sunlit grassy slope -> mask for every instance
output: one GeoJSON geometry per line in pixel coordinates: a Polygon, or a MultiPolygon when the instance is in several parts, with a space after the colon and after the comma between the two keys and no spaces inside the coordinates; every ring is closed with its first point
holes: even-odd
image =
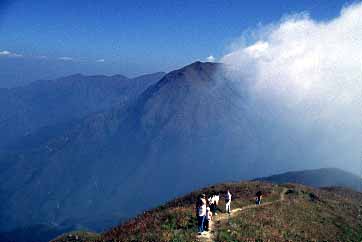
{"type": "MultiPolygon", "coordinates": [[[[277,185],[261,182],[241,182],[239,183],[225,183],[205,188],[174,200],[158,208],[148,211],[129,221],[99,235],[75,234],[62,236],[53,241],[144,241],[206,241],[197,236],[197,232],[194,206],[197,196],[202,193],[224,192],[229,188],[233,196],[232,208],[238,208],[253,204],[255,191],[262,190],[264,195],[264,202],[274,202],[267,206],[255,208],[235,212],[230,216],[215,222],[212,239],[216,241],[362,241],[362,219],[358,217],[358,209],[362,202],[362,194],[350,190],[339,188],[313,189],[305,186],[293,184],[277,185]],[[280,196],[285,190],[284,200],[280,202],[280,196]]],[[[220,208],[224,211],[224,201],[221,201],[220,208]]]]}

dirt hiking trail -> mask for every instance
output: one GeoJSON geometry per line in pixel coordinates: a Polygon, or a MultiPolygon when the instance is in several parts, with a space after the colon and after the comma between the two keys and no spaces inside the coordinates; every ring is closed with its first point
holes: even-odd
{"type": "Polygon", "coordinates": [[[271,204],[281,202],[285,200],[285,194],[288,189],[284,188],[280,194],[280,198],[278,200],[271,202],[266,202],[259,205],[253,204],[241,207],[242,208],[236,208],[232,210],[230,216],[229,214],[223,213],[219,214],[216,216],[214,216],[212,221],[210,221],[209,227],[209,231],[206,233],[202,235],[198,235],[197,240],[195,241],[204,242],[215,242],[216,240],[215,225],[220,223],[222,221],[228,220],[229,216],[232,217],[239,213],[240,212],[251,209],[263,207],[271,205],[271,204]]]}

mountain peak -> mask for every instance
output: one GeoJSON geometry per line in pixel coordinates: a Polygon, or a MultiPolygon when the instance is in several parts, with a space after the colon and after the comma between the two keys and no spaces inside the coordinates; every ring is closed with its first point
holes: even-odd
{"type": "Polygon", "coordinates": [[[207,72],[211,72],[215,71],[221,67],[222,65],[221,63],[207,62],[196,61],[178,70],[179,71],[194,71],[207,72]]]}
{"type": "Polygon", "coordinates": [[[213,80],[222,73],[222,63],[202,62],[198,61],[193,63],[176,70],[169,73],[165,76],[164,81],[175,81],[200,82],[209,82],[213,80]]]}

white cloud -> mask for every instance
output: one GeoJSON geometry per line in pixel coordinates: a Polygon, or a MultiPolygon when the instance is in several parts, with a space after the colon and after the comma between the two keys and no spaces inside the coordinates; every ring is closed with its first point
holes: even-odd
{"type": "MultiPolygon", "coordinates": [[[[248,76],[252,76],[258,83],[262,87],[266,85],[272,85],[276,88],[289,88],[288,92],[291,90],[300,97],[314,92],[323,91],[322,89],[327,86],[333,89],[337,85],[351,86],[353,82],[361,78],[362,40],[362,4],[356,4],[343,9],[340,16],[328,22],[316,22],[305,15],[288,17],[280,24],[265,28],[265,33],[261,30],[258,31],[260,38],[250,45],[242,45],[222,58],[223,62],[237,70],[239,70],[248,76]]],[[[350,90],[351,93],[356,90],[350,90]]]]}
{"type": "Polygon", "coordinates": [[[15,53],[5,50],[1,51],[0,52],[0,56],[11,57],[23,57],[23,55],[16,53],[15,53]]]}
{"type": "Polygon", "coordinates": [[[246,54],[254,58],[258,58],[262,56],[264,52],[268,49],[269,45],[267,42],[259,41],[254,44],[245,48],[244,50],[246,54]]]}
{"type": "Polygon", "coordinates": [[[208,62],[215,62],[216,60],[217,59],[213,56],[211,55],[207,57],[206,60],[208,62]]]}
{"type": "Polygon", "coordinates": [[[105,62],[105,59],[98,59],[96,62],[102,63],[105,62]]]}
{"type": "Polygon", "coordinates": [[[242,40],[253,38],[248,44],[238,42],[233,44],[234,49],[220,60],[229,67],[229,73],[233,78],[245,81],[250,84],[253,95],[259,99],[264,99],[269,108],[289,110],[285,115],[292,125],[308,126],[308,130],[317,130],[325,136],[325,144],[316,147],[322,150],[324,146],[331,155],[327,159],[339,159],[340,164],[347,160],[353,162],[355,169],[360,159],[360,148],[357,144],[361,143],[362,91],[362,2],[342,8],[339,16],[329,21],[321,22],[315,21],[305,14],[290,16],[280,22],[261,27],[248,36],[241,36],[242,40]],[[339,143],[338,147],[332,145],[339,143]],[[331,158],[334,154],[337,158],[331,158]]]}
{"type": "Polygon", "coordinates": [[[5,51],[0,51],[0,55],[6,55],[6,56],[11,54],[11,52],[4,50],[5,51]]]}
{"type": "Polygon", "coordinates": [[[57,59],[64,61],[73,61],[73,58],[71,57],[60,57],[57,59]]]}

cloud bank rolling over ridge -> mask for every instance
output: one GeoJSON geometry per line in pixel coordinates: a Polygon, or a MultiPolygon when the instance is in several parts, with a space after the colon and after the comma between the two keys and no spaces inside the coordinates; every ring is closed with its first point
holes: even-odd
{"type": "Polygon", "coordinates": [[[360,167],[362,111],[362,2],[344,7],[338,17],[325,22],[316,22],[306,14],[293,15],[285,18],[278,23],[261,27],[252,33],[241,36],[241,40],[253,38],[252,44],[246,44],[244,40],[233,44],[233,50],[221,58],[221,62],[225,63],[233,79],[239,79],[250,84],[253,97],[257,104],[273,111],[283,126],[290,127],[302,136],[308,134],[308,140],[313,143],[320,160],[320,166],[335,166],[356,172],[360,167]]]}

